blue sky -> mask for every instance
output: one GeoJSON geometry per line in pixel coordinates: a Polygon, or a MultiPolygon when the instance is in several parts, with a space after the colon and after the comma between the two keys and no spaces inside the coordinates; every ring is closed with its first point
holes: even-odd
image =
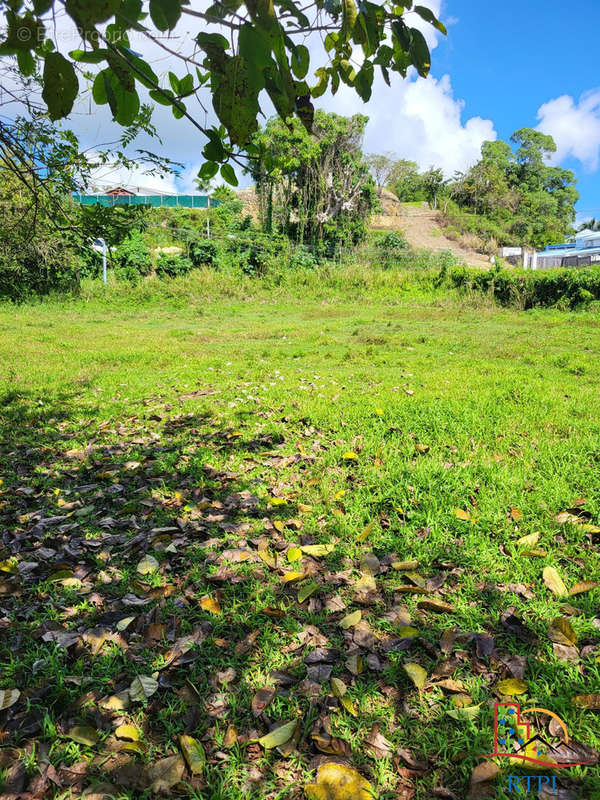
{"type": "MultiPolygon", "coordinates": [[[[437,78],[446,73],[450,75],[455,96],[465,101],[464,116],[476,115],[492,120],[499,138],[506,139],[519,127],[538,125],[537,112],[542,105],[563,95],[569,95],[578,103],[582,93],[600,89],[600,65],[598,55],[598,30],[600,26],[600,4],[595,0],[535,0],[494,2],[490,0],[447,0],[442,4],[441,17],[449,22],[448,35],[433,52],[432,75],[437,78]]],[[[594,164],[584,163],[571,155],[561,161],[561,165],[576,172],[581,199],[578,208],[600,216],[600,172],[594,164]]],[[[597,125],[589,133],[589,139],[595,132],[596,152],[600,143],[597,125]]]]}

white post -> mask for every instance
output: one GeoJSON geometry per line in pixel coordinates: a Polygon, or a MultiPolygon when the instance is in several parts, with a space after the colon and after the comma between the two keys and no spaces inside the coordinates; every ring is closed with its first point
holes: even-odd
{"type": "Polygon", "coordinates": [[[106,257],[107,249],[105,238],[100,237],[96,240],[102,245],[103,251],[103,283],[106,287],[107,281],[107,255],[106,257]]]}
{"type": "Polygon", "coordinates": [[[537,263],[538,255],[536,251],[532,256],[532,270],[536,270],[537,268],[537,263]]]}
{"type": "Polygon", "coordinates": [[[526,269],[528,268],[528,255],[527,251],[524,250],[523,253],[523,268],[526,269]]]}
{"type": "Polygon", "coordinates": [[[207,238],[210,239],[210,220],[208,215],[207,214],[206,224],[207,238]]]}

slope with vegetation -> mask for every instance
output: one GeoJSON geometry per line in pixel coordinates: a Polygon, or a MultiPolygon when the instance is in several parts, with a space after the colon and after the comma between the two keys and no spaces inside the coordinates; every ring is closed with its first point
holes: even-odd
{"type": "Polygon", "coordinates": [[[574,206],[578,198],[575,176],[571,171],[549,164],[548,160],[557,149],[552,137],[525,127],[515,132],[511,138],[514,147],[503,141],[485,142],[482,147],[481,159],[465,172],[455,174],[451,180],[445,178],[441,170],[434,168],[420,174],[416,163],[396,158],[391,154],[370,156],[369,162],[376,181],[381,181],[403,201],[428,201],[431,207],[440,211],[439,220],[446,236],[467,247],[489,255],[495,253],[499,246],[521,246],[539,249],[548,244],[561,242],[572,232],[575,219],[574,206]]]}

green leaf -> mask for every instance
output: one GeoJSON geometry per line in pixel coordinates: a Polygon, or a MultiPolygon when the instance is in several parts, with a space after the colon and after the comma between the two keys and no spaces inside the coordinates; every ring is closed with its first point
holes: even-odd
{"type": "Polygon", "coordinates": [[[71,111],[79,89],[79,83],[72,64],[59,53],[51,53],[46,56],[44,65],[42,97],[48,108],[50,119],[57,120],[66,117],[71,111]]]}
{"type": "Polygon", "coordinates": [[[181,15],[181,6],[185,3],[180,0],[150,0],[150,15],[154,24],[160,31],[171,30],[175,27],[181,15]]]}
{"type": "Polygon", "coordinates": [[[316,592],[320,587],[318,583],[313,581],[308,583],[301,587],[298,591],[298,603],[302,603],[316,592]]]}
{"type": "Polygon", "coordinates": [[[477,705],[469,706],[461,708],[458,708],[446,711],[447,715],[458,721],[471,720],[479,716],[480,704],[477,705]]]}
{"type": "Polygon", "coordinates": [[[219,170],[219,165],[216,163],[211,161],[207,161],[202,164],[198,173],[199,178],[203,180],[209,180],[213,178],[219,170]]]}
{"type": "Polygon", "coordinates": [[[17,61],[19,69],[24,76],[31,76],[35,71],[35,59],[29,50],[19,50],[17,53],[17,61]]]}
{"type": "Polygon", "coordinates": [[[236,186],[238,185],[238,181],[237,177],[233,168],[230,164],[226,163],[220,167],[220,173],[224,180],[231,185],[236,186]]]}
{"type": "Polygon", "coordinates": [[[422,33],[418,30],[413,28],[411,31],[411,40],[409,52],[415,66],[420,76],[425,78],[429,74],[430,66],[430,54],[428,46],[422,33]]]}
{"type": "Polygon", "coordinates": [[[100,63],[106,59],[107,49],[100,49],[91,51],[87,51],[80,49],[69,51],[69,56],[75,61],[82,63],[95,64],[100,63]]]}
{"type": "Polygon", "coordinates": [[[308,48],[304,45],[301,44],[296,46],[292,52],[290,64],[295,77],[301,80],[305,77],[308,71],[310,62],[310,54],[308,48]]]}
{"type": "Polygon", "coordinates": [[[168,74],[170,84],[173,91],[175,95],[179,95],[180,93],[179,79],[177,77],[171,70],[168,74]]]}
{"type": "Polygon", "coordinates": [[[414,6],[412,11],[418,14],[423,19],[431,24],[438,30],[445,35],[447,34],[446,28],[442,22],[436,18],[432,11],[428,8],[423,6],[414,6]]]}
{"type": "Polygon", "coordinates": [[[316,99],[317,98],[324,94],[327,88],[329,80],[329,73],[327,69],[323,67],[319,67],[315,72],[315,76],[319,78],[319,82],[312,88],[311,93],[312,97],[316,99]]]}
{"type": "Polygon", "coordinates": [[[363,101],[366,102],[370,99],[372,90],[372,85],[374,77],[374,71],[373,66],[370,61],[365,61],[362,68],[356,75],[354,79],[354,86],[357,92],[363,101]]]}
{"type": "Polygon", "coordinates": [[[294,721],[286,723],[262,737],[258,739],[258,743],[266,749],[271,749],[282,745],[291,739],[295,732],[298,721],[294,721]]]}
{"type": "Polygon", "coordinates": [[[179,96],[186,96],[194,92],[194,82],[192,74],[186,74],[179,82],[179,96]]]}
{"type": "Polygon", "coordinates": [[[199,33],[196,37],[196,42],[200,48],[207,52],[215,48],[225,51],[229,49],[230,43],[223,35],[215,33],[207,34],[209,33],[199,33]]]}
{"type": "Polygon", "coordinates": [[[202,774],[206,763],[206,757],[204,749],[201,743],[196,739],[187,735],[179,735],[179,742],[183,755],[192,774],[202,774]]]}
{"type": "Polygon", "coordinates": [[[149,92],[149,96],[156,102],[164,106],[171,106],[172,104],[173,93],[169,89],[160,91],[158,90],[153,90],[149,92]]]}

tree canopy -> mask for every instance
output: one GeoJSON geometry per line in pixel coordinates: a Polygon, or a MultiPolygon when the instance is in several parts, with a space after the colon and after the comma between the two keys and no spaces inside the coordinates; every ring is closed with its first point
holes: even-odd
{"type": "Polygon", "coordinates": [[[462,206],[501,223],[516,240],[538,246],[553,242],[560,242],[571,229],[575,219],[574,205],[579,197],[573,172],[548,163],[550,157],[557,149],[551,136],[529,128],[521,128],[510,137],[514,147],[503,141],[484,142],[480,160],[466,172],[457,175],[450,188],[451,196],[462,206]]]}
{"type": "Polygon", "coordinates": [[[317,0],[306,5],[294,0],[218,0],[203,11],[192,8],[186,0],[40,0],[15,0],[5,5],[6,34],[0,45],[0,56],[16,57],[19,72],[26,77],[40,76],[43,103],[52,121],[68,117],[77,99],[91,83],[93,101],[98,105],[108,104],[116,122],[126,127],[134,123],[140,111],[143,89],[154,102],[170,107],[175,118],[187,117],[206,138],[201,176],[210,180],[219,170],[226,181],[236,184],[236,175],[229,161],[238,159],[242,153],[253,156],[252,141],[267,96],[281,119],[288,121],[295,116],[310,131],[314,120],[313,100],[330,88],[334,94],[342,83],[353,88],[364,102],[370,98],[376,68],[389,85],[392,72],[405,76],[412,65],[424,77],[430,72],[430,53],[423,33],[409,21],[420,19],[445,33],[445,28],[428,7],[413,4],[412,0],[361,0],[317,0]],[[180,74],[170,71],[167,82],[161,81],[148,60],[131,47],[132,34],[149,39],[181,62],[180,74]],[[160,37],[161,32],[181,30],[184,21],[196,20],[200,30],[191,38],[189,50],[175,51],[160,37]],[[82,37],[82,47],[65,52],[60,36],[56,32],[56,15],[61,15],[82,37]],[[207,127],[205,97],[210,97],[219,123],[207,127]],[[311,53],[306,43],[309,34],[318,33],[323,45],[311,53]]]}
{"type": "Polygon", "coordinates": [[[323,241],[331,247],[338,243],[355,243],[365,236],[367,218],[375,200],[374,183],[361,150],[363,134],[368,118],[360,114],[349,118],[318,110],[315,115],[312,135],[296,120],[287,127],[278,117],[273,118],[252,138],[259,158],[252,163],[252,172],[260,203],[263,224],[267,232],[277,231],[285,233],[300,242],[315,245],[323,241]]]}

